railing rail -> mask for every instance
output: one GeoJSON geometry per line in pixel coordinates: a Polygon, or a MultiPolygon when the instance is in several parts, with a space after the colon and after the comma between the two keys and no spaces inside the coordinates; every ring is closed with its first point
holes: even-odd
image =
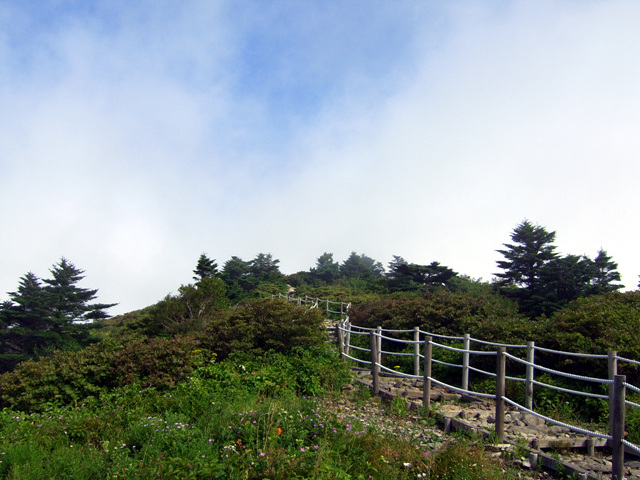
{"type": "Polygon", "coordinates": [[[423,406],[430,410],[430,392],[432,384],[442,385],[452,391],[495,400],[496,410],[496,435],[499,441],[503,441],[505,404],[581,434],[607,439],[613,451],[612,480],[622,480],[624,476],[624,447],[640,452],[640,446],[624,440],[625,424],[625,407],[640,408],[639,404],[626,401],[626,389],[640,393],[640,388],[627,383],[625,375],[618,375],[618,362],[624,362],[633,365],[640,365],[639,361],[618,356],[614,350],[604,354],[588,354],[555,350],[536,346],[533,341],[522,344],[505,344],[473,338],[468,334],[461,336],[441,335],[421,330],[417,327],[412,330],[392,330],[351,325],[348,314],[352,303],[336,302],[306,297],[296,298],[281,295],[275,296],[316,308],[324,304],[325,312],[341,315],[336,330],[340,355],[344,358],[359,364],[370,366],[373,378],[372,387],[375,395],[379,393],[379,376],[381,371],[390,372],[401,377],[423,379],[423,406]],[[536,412],[533,405],[534,385],[538,388],[549,388],[572,394],[607,400],[609,407],[609,428],[607,433],[591,431],[576,425],[571,425],[536,412]],[[545,367],[535,363],[535,352],[561,356],[585,358],[596,360],[607,360],[608,378],[598,378],[570,373],[545,367]],[[574,381],[594,383],[608,386],[608,394],[599,394],[555,386],[534,379],[537,371],[568,378],[574,381]],[[470,371],[495,378],[496,395],[471,390],[469,384],[470,371]],[[433,364],[462,369],[460,386],[447,384],[433,375],[433,364]],[[388,363],[389,358],[413,356],[413,375],[398,371],[383,364],[383,354],[388,363]],[[520,405],[506,395],[506,381],[525,382],[525,405],[520,405]],[[471,357],[494,355],[497,359],[495,373],[471,366],[471,357]],[[434,358],[434,349],[462,354],[462,363],[458,364],[434,358]],[[506,376],[507,360],[525,367],[525,377],[506,376]],[[396,352],[381,349],[383,340],[389,344],[405,344],[413,352],[396,352]],[[363,345],[354,345],[351,341],[352,336],[358,337],[369,336],[370,340],[363,345]],[[483,344],[487,350],[471,350],[471,343],[483,344]],[[525,351],[525,359],[507,352],[507,350],[525,351]],[[441,342],[462,342],[462,348],[441,342]],[[331,305],[339,305],[339,311],[329,309],[331,305]],[[397,335],[411,334],[411,338],[401,338],[397,335]],[[351,351],[365,353],[357,355],[351,351]]]}

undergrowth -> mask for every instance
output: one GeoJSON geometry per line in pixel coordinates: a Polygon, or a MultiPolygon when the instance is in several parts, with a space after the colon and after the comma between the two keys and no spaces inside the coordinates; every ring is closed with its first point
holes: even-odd
{"type": "Polygon", "coordinates": [[[451,442],[437,452],[419,450],[405,440],[368,431],[362,425],[341,423],[318,407],[317,397],[339,390],[349,379],[349,373],[333,352],[326,348],[292,352],[288,355],[272,353],[251,357],[234,355],[222,362],[208,362],[193,370],[188,377],[171,388],[142,387],[139,383],[125,386],[87,398],[84,403],[64,406],[51,403],[25,411],[5,409],[0,413],[0,478],[13,480],[94,479],[341,479],[345,480],[438,478],[443,479],[480,479],[503,478],[500,465],[489,459],[482,450],[461,440],[451,442]]]}

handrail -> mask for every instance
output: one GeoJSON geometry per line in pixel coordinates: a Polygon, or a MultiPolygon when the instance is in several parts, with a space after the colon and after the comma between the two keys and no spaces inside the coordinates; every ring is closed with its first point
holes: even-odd
{"type": "MultiPolygon", "coordinates": [[[[500,436],[499,418],[498,411],[504,413],[504,402],[523,412],[532,414],[552,423],[566,427],[575,432],[608,439],[614,450],[614,471],[620,468],[620,449],[626,446],[640,452],[640,447],[624,439],[624,407],[640,408],[640,404],[625,400],[625,388],[640,394],[640,388],[619,379],[625,377],[617,374],[618,361],[640,366],[640,361],[618,356],[615,351],[604,354],[590,354],[562,351],[536,346],[534,342],[529,342],[525,345],[497,343],[474,338],[467,334],[463,336],[452,336],[429,333],[416,328],[412,330],[395,330],[351,325],[347,314],[351,308],[351,303],[337,302],[306,297],[300,298],[278,295],[290,301],[296,301],[299,305],[312,303],[312,308],[318,308],[323,302],[327,313],[339,314],[341,318],[335,329],[338,335],[341,356],[346,359],[371,366],[374,392],[378,393],[377,389],[379,370],[392,372],[401,377],[412,378],[423,378],[426,389],[435,384],[444,386],[455,392],[496,399],[496,433],[500,436]],[[533,408],[533,386],[553,389],[567,393],[605,400],[609,401],[609,434],[595,432],[542,415],[533,408]],[[603,379],[574,374],[545,367],[535,363],[535,352],[555,355],[594,359],[608,359],[608,379],[603,379]],[[609,385],[608,394],[598,394],[565,388],[534,380],[536,370],[574,380],[609,385]],[[498,396],[471,390],[467,381],[470,371],[496,378],[498,396]],[[431,364],[462,368],[462,383],[460,387],[447,384],[435,378],[432,373],[431,364]],[[405,357],[414,356],[414,375],[391,369],[383,364],[383,354],[386,359],[397,356],[405,357]],[[525,382],[525,405],[521,405],[506,396],[504,385],[507,380],[525,382]],[[496,374],[470,365],[471,355],[476,356],[497,355],[499,360],[496,374]],[[462,365],[434,358],[432,353],[434,348],[451,352],[462,357],[462,365]],[[526,374],[524,378],[505,375],[506,359],[526,367],[526,374]],[[413,348],[413,353],[382,350],[382,340],[396,344],[402,344],[413,348]],[[370,346],[355,345],[351,344],[352,334],[357,338],[365,335],[370,337],[370,346]],[[526,349],[526,360],[507,353],[506,349],[526,349]],[[435,342],[433,339],[464,342],[462,348],[435,342]],[[470,348],[472,341],[495,349],[477,351],[470,348]],[[351,350],[368,354],[370,361],[349,354],[351,350]],[[397,336],[391,337],[384,334],[413,334],[413,339],[404,339],[397,336]],[[329,303],[340,304],[340,312],[329,310],[329,303]],[[420,373],[420,363],[424,361],[425,373],[421,377],[420,373]],[[425,346],[425,355],[420,354],[420,345],[425,346]]],[[[424,393],[423,402],[429,402],[429,395],[424,393]]]]}

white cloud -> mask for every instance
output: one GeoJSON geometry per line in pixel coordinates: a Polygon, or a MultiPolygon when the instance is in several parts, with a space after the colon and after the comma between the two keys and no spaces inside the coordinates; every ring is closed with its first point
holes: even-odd
{"type": "Polygon", "coordinates": [[[638,8],[634,2],[503,2],[500,7],[469,0],[418,8],[410,1],[390,10],[378,3],[368,11],[329,3],[320,12],[286,2],[274,4],[261,18],[256,4],[238,13],[233,5],[194,1],[182,4],[154,3],[138,7],[120,2],[99,16],[72,12],[22,40],[17,33],[38,23],[17,4],[1,23],[20,18],[0,40],[0,72],[0,193],[2,222],[0,292],[15,290],[19,276],[32,269],[41,276],[62,254],[86,271],[86,285],[100,289],[100,301],[122,303],[113,312],[144,307],[190,280],[199,254],[205,251],[221,265],[233,254],[249,260],[259,252],[272,253],[286,273],[309,268],[325,250],[342,262],[352,250],[369,255],[385,264],[396,254],[418,263],[436,261],[476,277],[491,278],[500,246],[524,217],[555,231],[560,252],[594,255],[601,246],[618,262],[627,287],[636,287],[639,262],[635,247],[635,185],[638,179],[639,73],[636,57],[638,8]]]}

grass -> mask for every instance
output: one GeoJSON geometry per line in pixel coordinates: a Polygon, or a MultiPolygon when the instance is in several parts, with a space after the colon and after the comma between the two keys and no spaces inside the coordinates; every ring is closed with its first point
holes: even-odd
{"type": "MultiPolygon", "coordinates": [[[[342,424],[320,408],[315,396],[309,395],[309,388],[317,395],[340,387],[339,376],[328,377],[325,370],[303,369],[294,377],[283,356],[266,356],[261,359],[234,359],[202,367],[189,379],[169,391],[142,389],[134,385],[119,389],[77,406],[48,405],[40,411],[22,412],[7,410],[0,412],[0,478],[13,480],[96,479],[256,479],[341,479],[346,480],[393,479],[480,479],[505,478],[500,464],[489,459],[483,450],[462,439],[453,441],[437,452],[418,450],[408,441],[367,431],[360,424],[342,424]]],[[[336,361],[333,373],[345,368],[336,361]]]]}

